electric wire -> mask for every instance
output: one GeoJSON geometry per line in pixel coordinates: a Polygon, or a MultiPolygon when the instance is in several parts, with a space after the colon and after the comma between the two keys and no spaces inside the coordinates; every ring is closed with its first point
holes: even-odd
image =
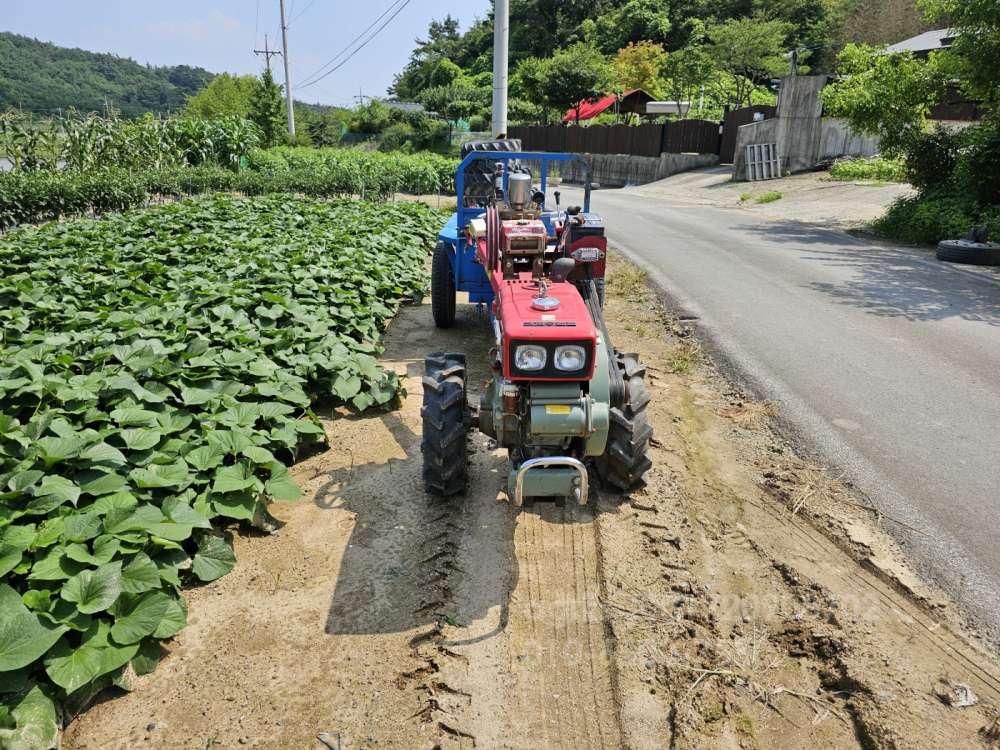
{"type": "Polygon", "coordinates": [[[332,58],[319,68],[306,77],[306,82],[310,81],[327,68],[335,63],[344,55],[349,52],[354,45],[360,40],[400,4],[403,0],[392,0],[388,8],[360,33],[346,46],[342,49],[332,58]]]}
{"type": "Polygon", "coordinates": [[[409,4],[411,0],[397,0],[364,31],[355,38],[352,42],[333,58],[312,74],[302,83],[297,87],[301,89],[310,86],[322,80],[342,67],[366,46],[400,14],[409,4]],[[381,20],[390,13],[392,14],[359,45],[351,51],[352,47],[381,20]],[[336,61],[349,51],[348,56],[339,62],[336,61]],[[335,63],[334,67],[321,73],[326,68],[335,63]]]}
{"type": "Polygon", "coordinates": [[[317,0],[310,0],[298,13],[291,17],[288,23],[289,27],[293,23],[307,11],[317,0]]]}

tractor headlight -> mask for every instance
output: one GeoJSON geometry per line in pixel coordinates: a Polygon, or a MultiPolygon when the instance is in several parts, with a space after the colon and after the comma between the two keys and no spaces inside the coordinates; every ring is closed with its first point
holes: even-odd
{"type": "Polygon", "coordinates": [[[547,359],[547,353],[545,347],[534,345],[520,345],[515,348],[514,363],[515,368],[522,371],[538,371],[544,369],[547,359]]]}
{"type": "Polygon", "coordinates": [[[570,372],[575,372],[583,369],[586,362],[586,352],[582,346],[574,345],[565,345],[556,347],[554,358],[554,363],[556,368],[561,371],[570,372]]]}

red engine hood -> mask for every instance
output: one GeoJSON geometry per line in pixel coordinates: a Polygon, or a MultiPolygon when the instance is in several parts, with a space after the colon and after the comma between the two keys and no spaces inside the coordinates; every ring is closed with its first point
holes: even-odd
{"type": "MultiPolygon", "coordinates": [[[[504,353],[509,353],[512,341],[565,342],[587,342],[592,353],[596,349],[597,332],[586,305],[574,284],[567,282],[550,284],[547,296],[557,298],[561,303],[555,310],[543,311],[534,309],[531,303],[540,293],[529,273],[525,273],[520,280],[501,281],[497,299],[498,309],[497,314],[502,328],[504,353]]],[[[504,375],[510,380],[566,380],[566,377],[537,377],[527,378],[511,377],[509,356],[504,355],[504,375]]],[[[590,369],[583,379],[590,379],[593,375],[593,356],[590,369]]]]}

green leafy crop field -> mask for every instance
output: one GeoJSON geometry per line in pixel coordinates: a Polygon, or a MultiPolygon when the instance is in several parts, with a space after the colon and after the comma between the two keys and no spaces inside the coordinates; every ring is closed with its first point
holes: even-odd
{"type": "Polygon", "coordinates": [[[391,402],[400,386],[395,375],[377,363],[383,329],[400,304],[424,292],[426,255],[441,223],[440,214],[420,204],[377,204],[347,200],[327,202],[284,195],[254,198],[211,195],[146,210],[24,229],[0,237],[0,548],[0,746],[49,747],[56,720],[55,705],[82,706],[100,689],[156,667],[160,641],[184,627],[187,613],[179,591],[186,581],[212,581],[232,569],[236,557],[218,527],[236,520],[268,528],[267,503],[300,496],[285,467],[303,444],[326,439],[310,407],[324,398],[360,409],[391,402]]]}

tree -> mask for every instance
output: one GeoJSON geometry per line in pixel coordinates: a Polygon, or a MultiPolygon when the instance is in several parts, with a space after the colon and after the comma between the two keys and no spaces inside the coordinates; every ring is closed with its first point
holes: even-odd
{"type": "Polygon", "coordinates": [[[599,16],[585,26],[586,40],[595,44],[604,52],[611,54],[630,43],[634,43],[644,40],[659,42],[666,41],[672,26],[667,4],[660,0],[628,0],[610,12],[599,16]]]}
{"type": "Polygon", "coordinates": [[[223,73],[213,78],[209,84],[193,96],[188,97],[184,109],[187,114],[207,118],[212,118],[226,115],[249,116],[254,95],[259,86],[258,80],[253,76],[247,75],[239,76],[223,73]]]}
{"type": "Polygon", "coordinates": [[[260,81],[256,83],[249,110],[249,117],[261,130],[263,143],[268,147],[276,145],[284,140],[284,130],[286,126],[285,108],[281,88],[274,81],[271,71],[268,67],[262,74],[260,81]]]}
{"type": "Polygon", "coordinates": [[[842,16],[838,41],[844,44],[849,43],[881,45],[891,44],[916,35],[933,27],[922,15],[914,0],[882,0],[875,2],[868,0],[843,0],[841,10],[842,16]]]}
{"type": "Polygon", "coordinates": [[[643,89],[655,97],[659,96],[662,89],[661,73],[667,60],[667,54],[662,45],[648,41],[642,41],[637,44],[630,42],[627,47],[620,49],[613,64],[616,82],[623,90],[643,89]]]}
{"type": "Polygon", "coordinates": [[[692,103],[704,87],[711,84],[718,75],[711,56],[706,46],[697,38],[693,43],[667,55],[661,73],[664,82],[663,87],[668,99],[678,104],[678,110],[683,102],[692,103]]]}
{"type": "Polygon", "coordinates": [[[467,119],[475,114],[483,114],[484,110],[488,112],[491,105],[492,87],[482,85],[471,78],[463,76],[449,85],[431,87],[420,93],[419,100],[427,110],[442,115],[449,120],[467,119]]]}
{"type": "Polygon", "coordinates": [[[837,26],[842,23],[843,9],[843,0],[753,0],[751,11],[753,16],[764,19],[784,21],[789,25],[785,42],[786,49],[798,48],[799,52],[799,59],[803,61],[807,55],[811,61],[818,61],[821,67],[832,68],[836,49],[843,45],[837,45],[835,34],[837,26]]]}
{"type": "Polygon", "coordinates": [[[550,59],[542,61],[538,70],[542,75],[541,80],[537,82],[543,102],[558,109],[571,108],[576,109],[576,119],[579,120],[579,106],[581,101],[594,98],[606,93],[612,82],[613,77],[609,63],[603,55],[587,43],[579,43],[558,51],[550,59]]]}
{"type": "Polygon", "coordinates": [[[823,91],[824,103],[832,114],[845,117],[856,132],[880,136],[882,151],[896,155],[906,150],[924,132],[929,111],[941,98],[948,80],[941,63],[940,53],[931,55],[927,60],[917,59],[909,52],[886,54],[882,47],[848,44],[838,58],[841,80],[823,91]]]}
{"type": "Polygon", "coordinates": [[[784,58],[785,41],[790,29],[790,24],[777,20],[766,21],[759,18],[728,19],[725,23],[708,25],[706,32],[710,42],[709,51],[716,67],[725,74],[732,91],[732,106],[739,107],[751,104],[753,91],[759,83],[766,81],[787,69],[789,62],[784,58]]]}
{"type": "Polygon", "coordinates": [[[968,94],[995,107],[1000,106],[1000,4],[995,0],[922,0],[921,4],[930,19],[942,23],[948,23],[959,32],[951,48],[944,55],[954,67],[968,94]]]}
{"type": "Polygon", "coordinates": [[[442,21],[432,20],[429,25],[426,39],[415,40],[417,46],[411,54],[408,64],[400,74],[396,75],[393,83],[389,89],[389,94],[403,100],[415,100],[423,89],[435,84],[431,80],[434,72],[440,62],[445,59],[449,59],[457,53],[461,38],[458,32],[458,21],[448,14],[442,21]]]}

